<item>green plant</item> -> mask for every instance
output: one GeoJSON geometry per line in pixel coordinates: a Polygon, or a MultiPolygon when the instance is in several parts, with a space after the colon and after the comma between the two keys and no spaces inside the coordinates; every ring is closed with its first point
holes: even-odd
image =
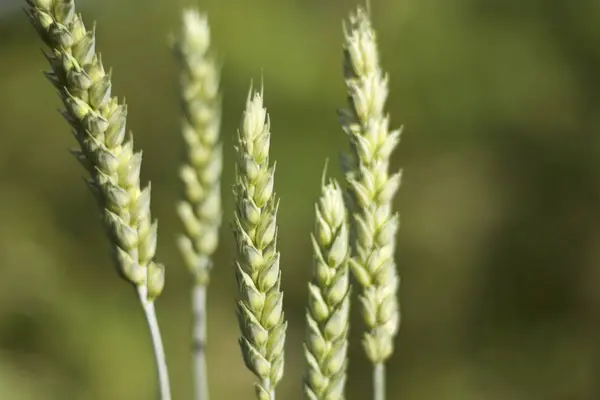
{"type": "Polygon", "coordinates": [[[397,294],[399,280],[394,259],[399,218],[392,208],[392,199],[400,185],[401,172],[389,176],[390,155],[400,140],[400,130],[389,131],[389,117],[383,113],[388,91],[388,79],[380,67],[375,33],[366,11],[360,8],[351,16],[345,31],[344,58],[344,73],[348,94],[349,108],[340,112],[340,121],[350,141],[351,151],[341,161],[349,187],[349,205],[353,221],[353,253],[350,263],[354,276],[362,288],[360,296],[363,318],[367,328],[362,342],[367,356],[374,366],[374,396],[376,400],[383,400],[385,396],[385,362],[392,355],[394,348],[393,342],[399,328],[400,316],[397,294]]]}
{"type": "Polygon", "coordinates": [[[324,173],[321,194],[316,206],[316,218],[315,233],[311,235],[313,246],[313,268],[312,281],[309,285],[309,299],[306,319],[308,327],[305,343],[305,355],[307,362],[307,369],[304,386],[307,397],[312,400],[326,400],[343,399],[346,379],[350,300],[350,283],[348,267],[349,243],[346,209],[344,204],[343,193],[337,182],[333,180],[326,184],[324,173]]]}
{"type": "MultiPolygon", "coordinates": [[[[391,131],[384,107],[388,93],[387,78],[380,68],[375,34],[367,12],[358,7],[345,28],[344,53],[344,75],[348,92],[349,108],[340,112],[340,121],[350,141],[350,152],[341,159],[347,185],[346,197],[338,182],[322,177],[321,194],[316,205],[316,223],[313,235],[313,268],[306,319],[305,357],[307,366],[304,381],[305,396],[312,400],[344,400],[348,355],[350,295],[350,268],[361,290],[359,297],[366,326],[363,342],[367,356],[374,366],[374,400],[385,400],[385,364],[393,352],[400,319],[397,291],[399,284],[394,258],[399,217],[392,209],[392,200],[400,185],[400,172],[389,176],[390,157],[400,139],[400,130],[391,131]]],[[[150,185],[140,188],[141,152],[134,152],[132,135],[126,133],[127,107],[111,95],[111,73],[106,72],[96,51],[94,30],[87,30],[72,0],[27,0],[27,15],[50,50],[47,56],[52,71],[46,73],[65,105],[64,114],[80,147],[73,153],[90,174],[88,183],[98,203],[119,273],[136,287],[151,333],[158,374],[161,400],[171,400],[168,371],[153,303],[164,287],[164,267],[154,261],[157,242],[157,224],[150,215],[150,185]]],[[[287,322],[284,316],[281,283],[280,254],[277,249],[279,200],[274,191],[275,164],[270,162],[270,120],[263,102],[263,93],[250,89],[241,125],[235,140],[236,169],[233,190],[235,208],[231,225],[237,248],[234,268],[238,287],[237,316],[241,333],[239,342],[245,366],[256,376],[255,393],[259,400],[275,400],[275,390],[283,375],[287,322]]],[[[177,241],[185,264],[193,276],[194,353],[196,400],[209,399],[206,359],[206,292],[222,219],[221,192],[222,149],[220,141],[221,106],[219,69],[210,49],[210,32],[206,16],[191,7],[183,12],[181,31],[172,44],[180,69],[179,85],[183,114],[181,128],[186,150],[185,163],[179,172],[184,185],[184,198],[176,208],[185,229],[177,241]]]]}
{"type": "Polygon", "coordinates": [[[219,90],[219,70],[215,59],[210,53],[210,32],[207,17],[196,10],[192,8],[184,10],[182,17],[182,29],[173,45],[180,69],[180,90],[183,113],[182,122],[182,131],[186,149],[186,160],[179,173],[185,188],[185,199],[177,205],[177,210],[186,232],[178,238],[178,244],[186,265],[194,279],[193,297],[192,304],[194,320],[194,357],[196,392],[196,400],[208,400],[209,396],[205,350],[206,344],[206,297],[210,271],[213,266],[211,258],[218,245],[218,236],[222,218],[221,203],[221,191],[222,147],[219,140],[221,117],[221,108],[219,90]]]}
{"type": "Polygon", "coordinates": [[[277,236],[276,218],[279,202],[274,192],[274,181],[275,165],[269,167],[270,123],[266,110],[263,106],[263,94],[250,90],[247,101],[241,128],[238,132],[236,143],[236,178],[234,186],[234,193],[236,208],[232,224],[237,247],[235,270],[240,295],[238,303],[237,313],[241,335],[239,341],[244,361],[248,369],[252,371],[260,381],[255,384],[256,395],[259,400],[274,400],[276,386],[284,373],[284,347],[287,324],[284,318],[283,305],[283,294],[280,288],[281,275],[280,266],[280,255],[276,248],[277,236]]]}
{"type": "Polygon", "coordinates": [[[154,301],[164,287],[164,267],[154,261],[157,241],[157,221],[152,222],[150,210],[150,184],[141,190],[140,184],[141,152],[134,152],[132,134],[126,132],[127,106],[111,96],[111,73],[105,72],[100,56],[95,49],[95,29],[87,30],[80,15],[76,13],[74,0],[27,0],[26,14],[49,49],[46,55],[52,70],[45,74],[57,91],[65,107],[63,115],[71,127],[79,146],[73,153],[88,172],[90,176],[87,182],[98,204],[111,247],[115,262],[122,277],[135,286],[149,326],[157,365],[162,400],[171,399],[166,362],[154,306],[154,301]]]}

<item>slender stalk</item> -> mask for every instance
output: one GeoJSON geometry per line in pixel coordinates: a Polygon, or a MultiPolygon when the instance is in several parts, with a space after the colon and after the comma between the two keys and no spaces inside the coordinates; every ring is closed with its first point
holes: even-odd
{"type": "Polygon", "coordinates": [[[194,365],[195,387],[195,400],[209,400],[208,382],[206,356],[205,352],[207,341],[207,318],[206,314],[207,310],[206,304],[207,294],[207,287],[202,285],[194,285],[192,300],[194,325],[193,334],[193,353],[194,365]]]}
{"type": "Polygon", "coordinates": [[[153,299],[149,301],[145,288],[141,285],[138,289],[138,295],[144,311],[150,334],[156,364],[159,386],[160,400],[171,400],[170,386],[167,366],[165,354],[153,299]]]}
{"type": "Polygon", "coordinates": [[[373,373],[373,386],[374,400],[385,400],[386,396],[386,368],[384,363],[379,363],[374,366],[373,373]]]}

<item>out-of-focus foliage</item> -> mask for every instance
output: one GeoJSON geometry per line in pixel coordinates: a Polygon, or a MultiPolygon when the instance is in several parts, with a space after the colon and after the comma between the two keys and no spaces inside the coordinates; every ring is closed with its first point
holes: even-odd
{"type": "MultiPolygon", "coordinates": [[[[402,325],[394,357],[389,366],[390,399],[525,400],[600,399],[600,185],[600,2],[589,0],[446,0],[372,0],[373,18],[379,34],[383,64],[391,78],[390,110],[393,124],[407,126],[392,166],[405,168],[405,178],[396,204],[402,215],[397,259],[401,275],[402,325]]],[[[93,199],[81,178],[82,171],[67,150],[76,144],[57,110],[60,102],[40,71],[47,69],[37,36],[22,13],[0,16],[0,399],[149,399],[154,395],[155,379],[148,334],[133,291],[115,277],[93,199]]],[[[223,183],[226,219],[232,214],[233,142],[251,78],[257,83],[264,76],[266,103],[272,117],[272,157],[278,161],[276,189],[281,199],[279,226],[286,314],[289,319],[285,377],[279,387],[282,399],[300,399],[305,308],[311,263],[310,234],[324,159],[345,150],[347,144],[334,111],[345,103],[341,64],[342,20],[353,7],[352,2],[305,0],[206,0],[200,6],[209,13],[214,42],[223,60],[225,169],[223,183]]],[[[182,156],[175,66],[165,38],[179,23],[179,1],[106,0],[85,2],[80,8],[86,21],[98,20],[98,45],[107,66],[114,66],[114,93],[127,98],[136,144],[144,150],[143,179],[153,180],[153,212],[159,219],[159,259],[167,264],[167,284],[158,304],[175,399],[191,398],[189,277],[174,242],[181,228],[173,207],[182,187],[176,173],[182,156]]],[[[238,334],[234,310],[233,237],[225,223],[209,293],[209,358],[212,395],[216,400],[251,397],[251,376],[244,368],[236,341],[238,334]]],[[[358,340],[362,325],[354,307],[351,335],[348,399],[368,399],[371,373],[358,340]]]]}

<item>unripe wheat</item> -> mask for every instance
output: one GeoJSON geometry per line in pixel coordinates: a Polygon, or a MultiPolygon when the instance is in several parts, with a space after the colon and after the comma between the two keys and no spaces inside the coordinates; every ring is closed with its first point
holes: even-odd
{"type": "Polygon", "coordinates": [[[100,207],[107,232],[113,246],[113,254],[122,276],[139,288],[147,291],[147,296],[152,299],[159,295],[164,285],[164,267],[154,262],[157,239],[157,222],[151,220],[150,205],[150,185],[140,189],[140,170],[143,153],[134,151],[132,134],[126,131],[127,106],[111,96],[111,73],[105,71],[100,56],[95,49],[95,29],[87,30],[80,15],[76,14],[74,0],[27,0],[27,14],[39,35],[49,48],[46,55],[52,70],[45,74],[57,90],[65,108],[63,114],[80,146],[73,153],[89,173],[88,183],[100,207]]]}
{"type": "Polygon", "coordinates": [[[309,285],[309,304],[306,317],[308,326],[305,344],[305,355],[308,366],[304,381],[305,393],[310,400],[340,400],[345,398],[344,394],[346,379],[349,320],[350,294],[348,263],[349,250],[347,218],[342,191],[337,183],[333,180],[327,184],[323,182],[321,195],[316,206],[316,220],[315,233],[311,235],[314,255],[312,281],[309,285]]]}
{"type": "Polygon", "coordinates": [[[360,8],[351,17],[345,32],[344,55],[344,72],[349,98],[349,109],[340,112],[341,123],[350,140],[351,152],[341,160],[349,186],[349,197],[353,220],[353,254],[350,264],[355,277],[362,287],[360,296],[363,318],[368,328],[363,341],[367,357],[375,364],[382,364],[393,354],[393,343],[399,327],[400,315],[397,294],[399,280],[394,259],[399,217],[392,209],[392,200],[400,184],[401,172],[389,176],[390,155],[399,141],[400,130],[389,131],[389,117],[383,113],[388,91],[388,80],[380,68],[375,34],[366,12],[360,8]]]}
{"type": "Polygon", "coordinates": [[[26,14],[49,49],[46,55],[52,69],[45,74],[57,90],[65,108],[63,115],[70,125],[80,148],[72,151],[90,175],[87,182],[99,206],[104,225],[111,243],[112,254],[120,274],[137,288],[140,301],[143,307],[152,339],[158,373],[161,400],[171,400],[166,362],[153,301],[161,292],[164,286],[164,267],[154,261],[157,242],[157,221],[152,222],[150,210],[150,184],[143,189],[139,186],[142,152],[135,152],[132,135],[126,131],[127,106],[111,96],[111,73],[105,71],[101,59],[95,48],[95,29],[87,30],[72,0],[27,0],[26,14]]]}
{"type": "Polygon", "coordinates": [[[233,223],[233,230],[237,245],[236,276],[240,294],[237,311],[241,335],[239,341],[245,364],[260,380],[255,386],[257,398],[261,400],[275,400],[275,387],[284,373],[284,344],[287,325],[282,308],[283,294],[280,288],[281,273],[279,265],[280,255],[276,248],[277,235],[276,216],[278,208],[278,201],[274,191],[274,179],[275,165],[269,167],[270,124],[266,110],[263,106],[263,93],[255,93],[251,90],[249,94],[241,128],[238,132],[236,143],[236,180],[234,186],[234,193],[236,208],[233,223]]]}
{"type": "Polygon", "coordinates": [[[180,237],[178,242],[187,266],[194,276],[197,284],[207,285],[212,262],[211,257],[218,245],[218,233],[221,222],[221,191],[222,149],[219,139],[221,119],[221,104],[219,90],[219,70],[216,60],[210,55],[210,32],[206,16],[193,9],[186,9],[183,14],[182,30],[175,44],[174,49],[180,64],[180,85],[181,101],[184,114],[182,121],[182,131],[186,147],[186,164],[180,169],[180,176],[185,186],[185,200],[179,203],[177,209],[185,228],[185,234],[180,237]]]}
{"type": "Polygon", "coordinates": [[[212,256],[217,247],[222,217],[221,197],[222,146],[219,140],[221,117],[221,103],[219,91],[219,70],[210,50],[210,31],[206,15],[199,13],[194,7],[183,11],[181,32],[172,45],[179,63],[180,71],[179,85],[183,112],[182,125],[183,136],[186,146],[186,162],[180,170],[180,175],[185,187],[185,199],[178,204],[177,210],[186,232],[178,238],[178,244],[186,265],[194,277],[195,283],[193,290],[194,344],[195,400],[209,400],[209,394],[206,357],[205,350],[207,343],[207,288],[213,263],[212,256]]]}

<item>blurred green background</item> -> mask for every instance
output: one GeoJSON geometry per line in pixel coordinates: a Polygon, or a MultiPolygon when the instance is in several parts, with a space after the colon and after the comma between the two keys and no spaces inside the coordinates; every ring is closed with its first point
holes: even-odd
{"type": "MultiPolygon", "coordinates": [[[[600,394],[600,2],[592,0],[372,0],[373,18],[379,34],[382,61],[391,78],[390,112],[394,126],[405,125],[405,133],[392,165],[406,171],[396,205],[403,215],[396,259],[403,279],[401,294],[403,321],[395,355],[388,368],[390,400],[598,400],[600,394]]],[[[76,145],[58,112],[59,100],[41,72],[47,68],[37,36],[18,7],[0,16],[0,399],[127,399],[154,399],[155,374],[145,322],[131,287],[116,277],[91,194],[81,179],[83,171],[67,150],[76,145]]],[[[281,198],[280,231],[285,307],[290,326],[287,343],[286,373],[279,391],[281,399],[300,399],[304,313],[311,264],[309,238],[323,161],[346,149],[346,140],[337,123],[335,110],[346,102],[341,72],[341,22],[355,3],[341,0],[205,0],[199,5],[209,13],[214,42],[223,60],[225,168],[224,173],[225,221],[231,217],[232,139],[238,126],[250,81],[264,78],[266,102],[272,117],[272,157],[278,161],[276,188],[281,198]]],[[[183,148],[179,132],[175,66],[167,45],[167,35],[178,27],[180,0],[104,0],[79,3],[86,22],[97,21],[98,46],[106,65],[114,67],[114,93],[127,99],[137,148],[144,150],[143,179],[153,181],[153,212],[159,220],[159,259],[168,265],[167,286],[157,304],[170,370],[175,400],[191,399],[189,278],[173,242],[181,227],[173,209],[182,188],[176,174],[183,148]]],[[[209,346],[210,380],[213,399],[253,399],[250,374],[244,369],[236,340],[232,235],[225,222],[209,299],[209,346]]],[[[370,372],[358,342],[362,323],[354,315],[348,399],[370,399],[370,372]]],[[[329,171],[340,176],[335,161],[329,171]]]]}

